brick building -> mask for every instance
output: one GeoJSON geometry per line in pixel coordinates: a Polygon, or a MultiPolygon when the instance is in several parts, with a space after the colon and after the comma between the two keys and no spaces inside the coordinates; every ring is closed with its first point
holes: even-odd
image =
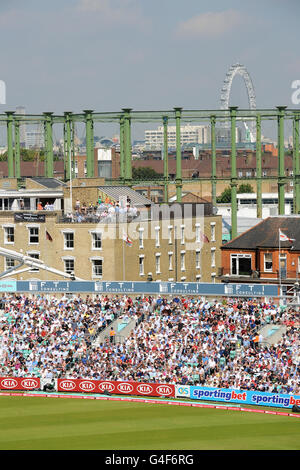
{"type": "Polygon", "coordinates": [[[300,276],[300,216],[278,216],[265,219],[236,238],[221,247],[222,257],[222,267],[219,274],[222,281],[245,283],[251,282],[260,283],[281,283],[284,288],[292,287],[298,280],[300,276]],[[280,231],[291,241],[279,241],[279,231],[280,231]]]}
{"type": "MultiPolygon", "coordinates": [[[[27,211],[0,210],[0,246],[41,260],[47,265],[69,274],[73,272],[76,277],[87,280],[95,280],[99,279],[115,281],[126,280],[145,281],[150,273],[153,280],[200,282],[217,282],[217,275],[221,260],[222,221],[220,216],[212,215],[211,204],[184,204],[178,205],[182,210],[180,214],[153,212],[150,200],[148,206],[144,203],[144,213],[140,205],[139,212],[143,216],[130,221],[113,223],[108,221],[98,222],[85,220],[81,222],[71,221],[63,210],[46,210],[38,211],[31,201],[27,211]],[[123,239],[124,231],[129,237],[133,244],[129,247],[123,239]],[[200,206],[204,207],[204,213],[195,209],[200,206]],[[22,219],[22,213],[27,216],[22,219]],[[192,207],[192,212],[187,211],[192,207]]],[[[72,208],[77,200],[95,203],[99,197],[103,198],[106,192],[112,202],[128,194],[133,203],[137,202],[133,197],[134,191],[129,188],[100,186],[101,179],[89,181],[90,185],[79,186],[84,180],[78,179],[78,185],[73,188],[72,208]]],[[[34,268],[5,279],[28,280],[55,280],[58,276],[44,270],[34,268]]],[[[67,208],[70,188],[64,185],[56,195],[62,207],[67,208]]],[[[15,262],[8,256],[0,256],[0,269],[1,273],[14,266],[15,262]]],[[[43,194],[46,198],[47,188],[35,189],[36,194],[43,194]]],[[[31,188],[39,186],[41,182],[31,180],[28,184],[31,188]]],[[[23,197],[26,190],[21,190],[23,197]]]]}

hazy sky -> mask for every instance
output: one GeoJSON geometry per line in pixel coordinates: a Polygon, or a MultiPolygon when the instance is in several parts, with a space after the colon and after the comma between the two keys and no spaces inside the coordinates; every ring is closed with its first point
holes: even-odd
{"type": "MultiPolygon", "coordinates": [[[[229,65],[239,62],[246,66],[252,78],[255,88],[258,108],[271,107],[281,104],[293,107],[291,83],[300,78],[300,2],[296,0],[253,0],[249,1],[231,0],[58,0],[47,1],[35,0],[0,0],[1,79],[5,81],[7,89],[6,105],[1,105],[2,112],[22,104],[28,113],[41,113],[46,110],[61,113],[68,111],[79,112],[83,109],[92,109],[96,111],[117,111],[124,107],[130,107],[137,110],[156,109],[168,109],[179,106],[191,109],[208,109],[219,108],[220,90],[229,65]]],[[[241,79],[237,77],[234,81],[231,102],[247,108],[246,92],[241,79]]]]}

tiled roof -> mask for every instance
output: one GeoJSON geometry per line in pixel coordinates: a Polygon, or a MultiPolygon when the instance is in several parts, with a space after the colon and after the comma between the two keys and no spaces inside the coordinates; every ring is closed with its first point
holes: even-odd
{"type": "Polygon", "coordinates": [[[279,228],[288,238],[296,240],[291,242],[288,241],[280,243],[281,248],[287,248],[293,251],[300,251],[300,216],[279,216],[269,217],[263,220],[259,223],[231,241],[223,245],[221,249],[245,249],[268,248],[279,248],[279,228]]]}
{"type": "Polygon", "coordinates": [[[55,178],[37,177],[31,177],[32,180],[45,187],[49,189],[54,189],[65,185],[62,181],[55,178]]]}

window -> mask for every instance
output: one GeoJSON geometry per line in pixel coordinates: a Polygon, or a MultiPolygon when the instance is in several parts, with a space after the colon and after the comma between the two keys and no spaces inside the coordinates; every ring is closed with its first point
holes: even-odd
{"type": "Polygon", "coordinates": [[[249,276],[252,274],[252,258],[251,254],[232,254],[231,257],[231,273],[232,275],[249,276]]]}
{"type": "MultiPolygon", "coordinates": [[[[102,234],[99,232],[93,232],[91,233],[92,237],[92,249],[95,250],[100,250],[102,247],[102,234]]],[[[74,245],[74,239],[73,241],[73,247],[74,245]]]]}
{"type": "Polygon", "coordinates": [[[173,252],[169,252],[168,254],[168,258],[169,270],[173,270],[173,252]]]}
{"type": "Polygon", "coordinates": [[[196,243],[199,243],[201,241],[200,232],[200,226],[201,225],[197,224],[195,226],[195,239],[196,243]]]}
{"type": "Polygon", "coordinates": [[[139,249],[143,249],[144,247],[144,238],[143,234],[144,236],[143,231],[145,229],[140,228],[139,231],[139,249]]]}
{"type": "Polygon", "coordinates": [[[14,267],[15,265],[15,260],[13,258],[5,257],[5,262],[6,270],[7,270],[14,267]]]}
{"type": "Polygon", "coordinates": [[[8,227],[4,227],[4,243],[7,244],[13,244],[14,242],[14,228],[12,225],[11,227],[7,226],[8,227]]]}
{"type": "Polygon", "coordinates": [[[216,263],[215,253],[215,249],[213,247],[211,250],[211,267],[215,267],[216,263]]]}
{"type": "Polygon", "coordinates": [[[103,260],[101,259],[92,259],[92,276],[95,277],[102,277],[103,271],[103,260]]]}
{"type": "Polygon", "coordinates": [[[159,274],[160,272],[160,258],[161,258],[160,254],[156,254],[156,274],[159,274]]]}
{"type": "Polygon", "coordinates": [[[70,274],[74,273],[75,266],[75,262],[73,258],[68,258],[70,259],[64,259],[64,269],[67,274],[70,274]]]}
{"type": "Polygon", "coordinates": [[[144,275],[144,256],[139,256],[139,274],[140,276],[144,275]]]}
{"type": "Polygon", "coordinates": [[[264,256],[264,271],[270,271],[270,273],[273,269],[272,260],[272,253],[265,253],[264,256]]]}
{"type": "Polygon", "coordinates": [[[195,254],[196,256],[196,269],[200,269],[201,267],[201,254],[200,250],[196,250],[195,254]]]}
{"type": "Polygon", "coordinates": [[[210,226],[211,224],[211,242],[215,242],[216,241],[215,238],[215,223],[211,223],[210,226]]]}
{"type": "Polygon", "coordinates": [[[63,233],[64,237],[64,249],[73,249],[74,247],[74,232],[65,232],[63,233]]]}
{"type": "Polygon", "coordinates": [[[172,244],[172,236],[173,228],[174,227],[170,226],[168,228],[168,239],[169,239],[168,243],[171,244],[172,244]]]}
{"type": "MultiPolygon", "coordinates": [[[[27,253],[28,256],[35,259],[39,259],[39,253],[27,253]]],[[[34,268],[30,269],[30,272],[37,272],[40,270],[37,268],[32,267],[34,268]]]]}
{"type": "Polygon", "coordinates": [[[185,227],[183,226],[181,226],[181,244],[184,244],[185,242],[185,227]]]}
{"type": "Polygon", "coordinates": [[[29,227],[29,244],[38,244],[39,242],[39,227],[29,227]]]}
{"type": "Polygon", "coordinates": [[[181,271],[185,271],[185,252],[181,252],[180,257],[181,271]]]}
{"type": "Polygon", "coordinates": [[[158,247],[160,246],[160,227],[155,227],[155,246],[158,247]]]}

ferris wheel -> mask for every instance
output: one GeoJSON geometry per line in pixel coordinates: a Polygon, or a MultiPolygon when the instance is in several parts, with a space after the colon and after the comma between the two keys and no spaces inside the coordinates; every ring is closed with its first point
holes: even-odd
{"type": "MultiPolygon", "coordinates": [[[[226,74],[221,91],[220,106],[221,109],[228,110],[229,106],[229,101],[232,84],[233,80],[236,75],[240,75],[243,79],[246,87],[248,97],[248,101],[250,110],[256,110],[256,99],[255,92],[252,80],[249,73],[244,65],[237,63],[230,67],[226,74]]],[[[256,136],[256,129],[255,122],[252,120],[248,122],[243,121],[247,133],[251,142],[255,142],[256,136]]]]}

